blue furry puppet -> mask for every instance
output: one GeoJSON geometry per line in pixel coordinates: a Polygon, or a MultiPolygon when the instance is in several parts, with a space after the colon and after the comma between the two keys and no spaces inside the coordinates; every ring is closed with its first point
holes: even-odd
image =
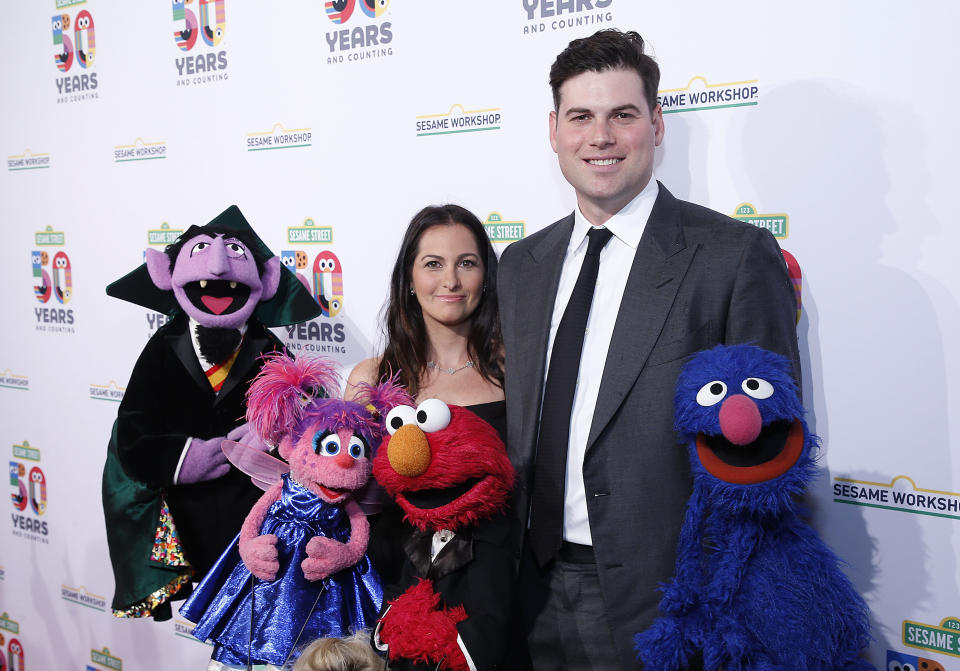
{"type": "Polygon", "coordinates": [[[750,345],[719,346],[694,355],[679,375],[675,400],[675,428],[689,450],[694,484],[677,550],[676,577],[665,585],[660,616],[649,629],[635,636],[636,649],[647,670],[668,671],[684,668],[701,654],[705,671],[769,671],[774,669],[816,671],[862,671],[875,668],[858,657],[870,639],[867,607],[840,569],[841,561],[802,518],[797,498],[816,474],[814,459],[819,440],[809,432],[788,359],[750,345]]]}

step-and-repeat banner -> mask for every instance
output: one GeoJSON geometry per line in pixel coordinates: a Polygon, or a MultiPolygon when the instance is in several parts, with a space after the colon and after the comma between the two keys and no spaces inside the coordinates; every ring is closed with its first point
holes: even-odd
{"type": "Polygon", "coordinates": [[[663,70],[660,95],[667,131],[655,172],[674,194],[771,230],[786,252],[804,300],[798,328],[804,367],[804,393],[813,427],[823,438],[822,475],[808,501],[814,523],[848,563],[847,572],[872,607],[874,664],[960,671],[960,400],[960,313],[955,273],[958,125],[954,122],[957,7],[941,3],[651,3],[638,0],[501,0],[469,3],[432,0],[192,0],[148,3],[111,0],[31,0],[6,7],[4,38],[6,65],[0,69],[0,212],[3,327],[0,334],[0,448],[10,467],[10,503],[0,531],[0,670],[202,668],[211,647],[192,638],[186,621],[119,620],[109,611],[113,587],[100,499],[100,481],[110,429],[136,357],[165,317],[105,296],[104,287],[142,262],[146,248],[161,249],[191,224],[202,224],[235,202],[269,246],[312,286],[332,266],[340,276],[331,310],[311,322],[275,331],[296,354],[331,356],[347,368],[377,350],[388,275],[404,225],[427,203],[459,202],[480,216],[498,250],[570,212],[574,198],[548,145],[549,64],[568,41],[606,27],[637,30],[646,37],[663,70]]]}

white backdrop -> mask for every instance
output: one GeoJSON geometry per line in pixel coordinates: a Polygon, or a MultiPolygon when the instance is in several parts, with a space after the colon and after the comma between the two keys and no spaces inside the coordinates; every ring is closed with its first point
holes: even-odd
{"type": "Polygon", "coordinates": [[[849,564],[849,574],[872,608],[875,640],[870,659],[883,669],[896,653],[960,670],[960,464],[959,346],[960,314],[952,260],[959,238],[953,214],[958,182],[955,66],[960,55],[954,35],[960,11],[951,3],[806,2],[650,3],[631,0],[499,0],[481,3],[393,0],[379,16],[366,16],[359,4],[339,25],[327,16],[323,1],[192,0],[187,9],[215,24],[218,4],[224,18],[209,46],[202,37],[185,52],[172,35],[184,26],[166,2],[39,0],[6,7],[6,64],[0,71],[0,144],[8,165],[0,175],[0,272],[5,326],[0,334],[0,445],[12,466],[10,521],[0,532],[0,633],[5,663],[10,670],[201,668],[211,649],[188,636],[185,622],[119,621],[109,613],[112,585],[100,504],[100,476],[109,431],[132,364],[157,324],[155,314],[105,296],[104,287],[140,263],[144,248],[194,223],[202,224],[235,202],[274,251],[334,252],[344,267],[341,311],[282,337],[300,353],[326,353],[348,366],[374,352],[390,266],[407,220],[424,204],[454,201],[499,224],[497,249],[569,213],[574,201],[547,142],[548,65],[569,40],[609,26],[637,30],[647,38],[662,68],[661,95],[671,97],[655,173],[675,195],[732,215],[745,203],[782,230],[781,244],[803,268],[803,313],[799,323],[805,395],[814,428],[824,438],[823,475],[809,500],[817,527],[849,564]],[[32,289],[44,272],[68,295],[42,302],[32,289]],[[54,60],[68,39],[74,56],[69,71],[54,60]],[[50,18],[63,15],[70,21],[58,45],[50,18]],[[22,508],[13,498],[34,475],[22,508]]]}

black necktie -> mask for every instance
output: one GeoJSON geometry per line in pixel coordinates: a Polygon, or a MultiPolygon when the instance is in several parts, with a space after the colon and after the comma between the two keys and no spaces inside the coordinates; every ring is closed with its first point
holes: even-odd
{"type": "Polygon", "coordinates": [[[588,232],[589,242],[579,275],[558,327],[554,340],[541,410],[538,445],[536,457],[529,535],[532,552],[539,565],[543,566],[553,558],[561,546],[564,502],[566,461],[569,438],[570,421],[586,327],[598,274],[600,252],[612,235],[608,229],[594,227],[588,232]]]}

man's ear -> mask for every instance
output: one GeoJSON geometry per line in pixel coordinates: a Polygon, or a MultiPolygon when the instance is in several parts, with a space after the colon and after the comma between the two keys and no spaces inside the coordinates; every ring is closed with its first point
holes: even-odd
{"type": "Polygon", "coordinates": [[[265,263],[261,281],[263,289],[260,301],[266,301],[273,297],[276,293],[278,289],[280,278],[280,273],[282,268],[280,258],[274,255],[265,263]]]}
{"type": "Polygon", "coordinates": [[[146,264],[149,275],[154,284],[160,289],[166,291],[172,289],[172,275],[170,267],[170,260],[166,253],[148,247],[146,250],[146,264]]]}

